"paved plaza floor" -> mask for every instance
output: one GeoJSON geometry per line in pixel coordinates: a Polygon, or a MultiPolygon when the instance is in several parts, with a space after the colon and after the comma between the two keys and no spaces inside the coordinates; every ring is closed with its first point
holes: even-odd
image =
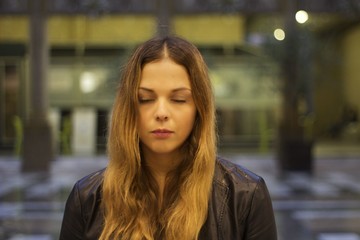
{"type": "MultiPolygon", "coordinates": [[[[286,178],[280,178],[275,158],[272,153],[262,154],[242,153],[231,151],[224,151],[220,153],[223,157],[242,165],[260,175],[264,178],[267,184],[272,198],[275,211],[278,230],[279,240],[360,240],[360,144],[346,147],[331,146],[325,145],[315,149],[314,171],[312,176],[300,173],[288,174],[286,178]]],[[[58,238],[65,201],[75,181],[91,172],[105,167],[107,163],[106,155],[88,157],[60,156],[51,163],[51,170],[48,174],[20,173],[21,160],[17,157],[7,156],[0,156],[0,240],[54,240],[58,238]]]]}

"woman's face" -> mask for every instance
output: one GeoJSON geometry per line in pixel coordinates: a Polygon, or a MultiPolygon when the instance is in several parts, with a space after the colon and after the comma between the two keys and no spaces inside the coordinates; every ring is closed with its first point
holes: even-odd
{"type": "Polygon", "coordinates": [[[196,107],[193,100],[191,87],[189,77],[185,68],[168,58],[161,59],[163,60],[148,63],[143,68],[138,95],[139,97],[139,107],[138,111],[139,115],[137,125],[139,135],[144,153],[157,154],[178,154],[181,147],[193,129],[196,113],[196,107]]]}

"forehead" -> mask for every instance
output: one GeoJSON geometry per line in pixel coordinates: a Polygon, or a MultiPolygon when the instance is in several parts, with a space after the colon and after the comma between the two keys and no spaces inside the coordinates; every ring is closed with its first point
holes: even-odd
{"type": "Polygon", "coordinates": [[[191,84],[189,76],[186,68],[182,65],[178,64],[169,58],[165,58],[158,61],[156,61],[145,64],[142,70],[140,82],[140,87],[151,88],[158,88],[162,89],[167,88],[187,88],[191,89],[191,84]]]}

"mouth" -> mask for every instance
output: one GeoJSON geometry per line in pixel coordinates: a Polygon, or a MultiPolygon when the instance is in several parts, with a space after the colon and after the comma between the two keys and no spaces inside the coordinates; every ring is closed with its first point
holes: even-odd
{"type": "Polygon", "coordinates": [[[173,131],[166,129],[158,129],[151,131],[151,133],[173,133],[173,131]]]}
{"type": "Polygon", "coordinates": [[[157,138],[164,139],[170,137],[174,132],[170,130],[166,129],[157,129],[150,132],[157,138]]]}

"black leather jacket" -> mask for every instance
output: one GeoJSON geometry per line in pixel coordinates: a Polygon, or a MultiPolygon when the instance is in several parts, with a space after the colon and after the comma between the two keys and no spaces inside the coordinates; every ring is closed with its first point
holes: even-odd
{"type": "MultiPolygon", "coordinates": [[[[242,167],[223,159],[217,159],[217,161],[213,183],[212,195],[209,203],[208,216],[206,221],[201,230],[199,239],[210,240],[277,240],[277,232],[271,200],[264,180],[259,176],[242,167]]],[[[70,194],[66,204],[60,236],[60,240],[68,240],[83,239],[94,240],[99,238],[103,221],[103,214],[100,207],[101,195],[101,188],[104,170],[100,170],[83,178],[76,183],[70,194]]]]}

